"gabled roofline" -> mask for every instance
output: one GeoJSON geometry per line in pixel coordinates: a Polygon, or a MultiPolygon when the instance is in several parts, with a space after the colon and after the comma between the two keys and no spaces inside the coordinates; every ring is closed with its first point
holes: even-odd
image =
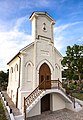
{"type": "Polygon", "coordinates": [[[27,48],[32,47],[30,46],[34,45],[34,42],[33,42],[28,45],[24,47],[19,51],[22,52],[27,48]]]}
{"type": "Polygon", "coordinates": [[[55,24],[55,20],[46,12],[33,12],[29,18],[31,21],[35,15],[37,17],[39,15],[44,15],[48,17],[52,22],[54,24],[55,24]]]}
{"type": "Polygon", "coordinates": [[[55,51],[57,51],[62,58],[63,58],[62,54],[54,47],[55,51]]]}
{"type": "Polygon", "coordinates": [[[23,51],[27,48],[31,47],[34,43],[33,41],[32,43],[31,43],[23,48],[11,59],[7,64],[8,65],[9,64],[17,57],[21,54],[22,54],[23,51]]]}
{"type": "Polygon", "coordinates": [[[20,51],[7,63],[7,65],[11,63],[16,57],[20,55],[20,51]]]}
{"type": "MultiPolygon", "coordinates": [[[[31,43],[23,48],[11,59],[7,64],[7,65],[11,63],[13,60],[21,54],[22,54],[23,51],[27,48],[32,47],[30,46],[34,45],[34,42],[31,43]]],[[[63,58],[63,57],[59,51],[54,47],[55,51],[57,51],[62,58],[63,58]]]]}

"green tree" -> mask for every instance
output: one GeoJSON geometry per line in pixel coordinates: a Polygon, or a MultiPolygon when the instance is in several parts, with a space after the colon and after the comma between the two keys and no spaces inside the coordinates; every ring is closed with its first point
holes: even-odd
{"type": "Polygon", "coordinates": [[[74,79],[78,78],[79,80],[83,79],[83,44],[82,46],[78,45],[75,44],[73,47],[69,46],[67,46],[66,55],[63,59],[62,64],[64,67],[68,67],[67,68],[64,72],[66,76],[70,81],[70,79],[74,79]]]}
{"type": "Polygon", "coordinates": [[[7,86],[8,80],[8,71],[9,73],[8,69],[6,74],[4,71],[0,71],[0,89],[5,90],[7,86]]]}

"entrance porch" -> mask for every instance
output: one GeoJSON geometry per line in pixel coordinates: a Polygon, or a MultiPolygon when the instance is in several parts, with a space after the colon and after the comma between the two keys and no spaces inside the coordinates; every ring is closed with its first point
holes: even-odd
{"type": "MultiPolygon", "coordinates": [[[[69,95],[68,97],[65,91],[62,87],[62,83],[58,80],[45,80],[29,95],[29,96],[25,98],[24,99],[24,106],[25,120],[26,120],[26,118],[31,116],[40,115],[42,112],[47,111],[54,111],[66,108],[68,103],[72,107],[74,104],[73,98],[69,98],[69,95]],[[48,89],[47,87],[48,81],[50,81],[50,88],[48,89]],[[43,86],[42,90],[41,88],[40,90],[41,86],[43,86]]],[[[69,108],[71,109],[73,108],[69,108]]]]}

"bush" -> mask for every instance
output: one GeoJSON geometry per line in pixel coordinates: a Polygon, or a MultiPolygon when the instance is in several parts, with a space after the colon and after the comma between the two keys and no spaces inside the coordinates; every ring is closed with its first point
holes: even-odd
{"type": "Polygon", "coordinates": [[[1,102],[1,98],[0,101],[0,120],[7,120],[6,117],[4,108],[1,102]]]}
{"type": "Polygon", "coordinates": [[[77,86],[75,84],[71,83],[69,87],[70,90],[75,90],[77,86]]]}

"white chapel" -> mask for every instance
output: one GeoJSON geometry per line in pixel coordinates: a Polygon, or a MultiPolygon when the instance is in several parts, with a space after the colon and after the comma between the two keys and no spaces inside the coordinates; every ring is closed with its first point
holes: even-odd
{"type": "Polygon", "coordinates": [[[53,111],[59,110],[64,108],[73,109],[73,103],[70,99],[70,98],[66,96],[65,91],[62,87],[62,75],[61,71],[62,67],[61,62],[63,58],[59,51],[54,47],[54,43],[53,26],[55,23],[55,21],[48,13],[44,12],[33,12],[29,19],[32,23],[32,39],[33,39],[32,43],[28,45],[22,49],[17,53],[15,57],[14,57],[8,62],[9,70],[9,80],[7,89],[7,93],[21,113],[25,113],[26,117],[27,117],[28,114],[28,117],[39,115],[43,112],[48,110],[53,111]]]}

